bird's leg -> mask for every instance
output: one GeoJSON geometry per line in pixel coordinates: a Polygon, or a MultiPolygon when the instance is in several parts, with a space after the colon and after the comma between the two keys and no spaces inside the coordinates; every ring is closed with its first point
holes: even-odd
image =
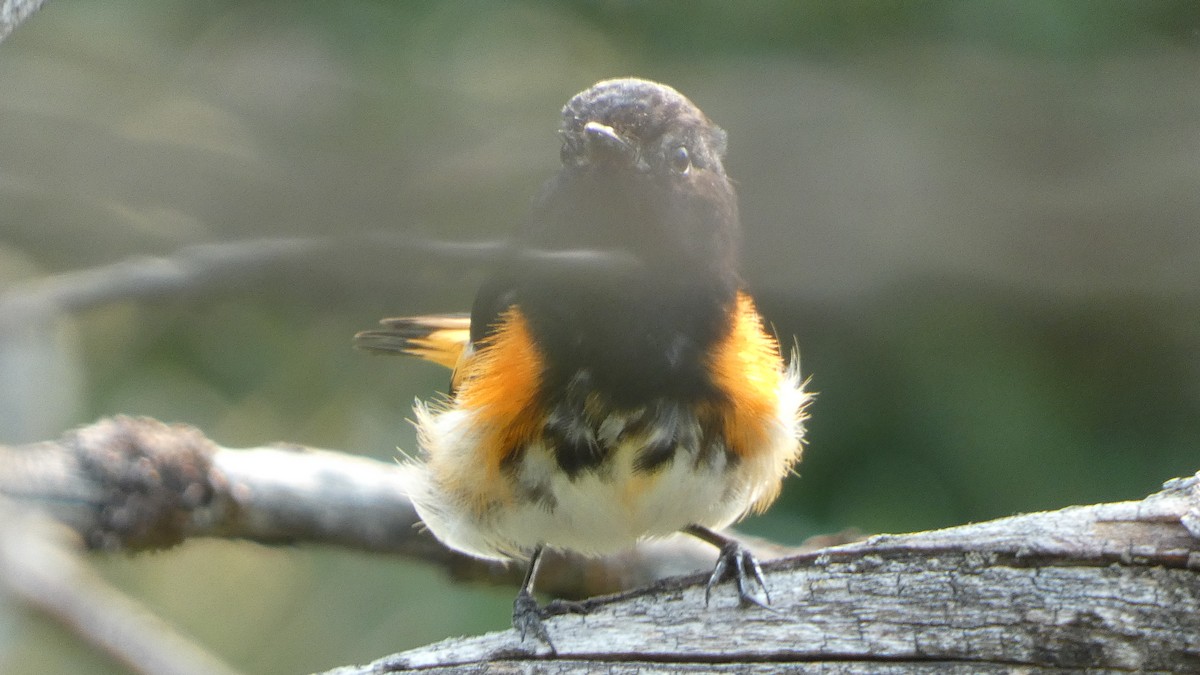
{"type": "Polygon", "coordinates": [[[760,565],[749,549],[734,539],[700,525],[691,525],[682,530],[687,533],[715,546],[719,549],[718,560],[705,588],[705,601],[707,607],[713,586],[732,576],[736,581],[740,603],[744,606],[752,604],[765,608],[770,602],[770,597],[760,565]],[[761,590],[765,603],[751,592],[752,585],[761,590]]]}
{"type": "Polygon", "coordinates": [[[552,641],[551,641],[541,617],[541,611],[533,594],[534,583],[544,549],[540,544],[534,550],[530,558],[525,576],[513,606],[513,625],[520,633],[523,641],[528,633],[549,646],[552,652],[556,651],[552,641]]]}

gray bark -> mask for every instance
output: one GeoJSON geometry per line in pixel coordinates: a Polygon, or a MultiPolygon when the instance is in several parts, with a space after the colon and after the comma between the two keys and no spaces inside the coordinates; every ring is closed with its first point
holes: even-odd
{"type": "MultiPolygon", "coordinates": [[[[429,670],[433,672],[773,672],[870,673],[985,672],[1200,672],[1200,475],[1167,482],[1163,490],[1139,501],[1083,506],[916,534],[883,536],[813,551],[752,542],[764,565],[773,602],[770,609],[739,607],[732,587],[720,585],[705,608],[704,584],[714,556],[711,548],[686,538],[644,543],[625,556],[596,560],[561,555],[549,560],[539,586],[553,595],[577,597],[621,590],[586,602],[588,613],[552,616],[545,622],[555,649],[512,630],[446,641],[330,673],[356,675],[429,670]]],[[[118,416],[66,434],[60,440],[0,449],[0,497],[12,513],[34,509],[51,515],[88,548],[127,551],[168,547],[193,536],[241,538],[267,543],[306,542],[402,554],[442,566],[455,575],[512,585],[519,569],[504,570],[448,552],[418,530],[393,465],[335,452],[289,446],[243,449],[220,448],[193,427],[118,416]]],[[[84,611],[63,612],[37,589],[61,584],[19,584],[18,569],[46,571],[27,558],[32,546],[9,546],[7,583],[21,597],[87,632],[93,621],[77,621],[115,603],[85,603],[84,611]]],[[[19,535],[20,523],[7,517],[0,534],[19,535]]]]}
{"type": "Polygon", "coordinates": [[[555,649],[508,631],[451,640],[387,657],[369,665],[329,671],[333,675],[422,672],[659,672],[982,673],[1005,672],[1200,672],[1200,487],[1196,477],[1169,482],[1163,491],[1140,501],[1079,507],[918,534],[874,537],[863,542],[773,561],[764,566],[774,601],[770,610],[738,607],[732,588],[721,588],[706,609],[702,576],[666,581],[644,590],[592,601],[588,614],[551,617],[546,624],[555,649]]]}

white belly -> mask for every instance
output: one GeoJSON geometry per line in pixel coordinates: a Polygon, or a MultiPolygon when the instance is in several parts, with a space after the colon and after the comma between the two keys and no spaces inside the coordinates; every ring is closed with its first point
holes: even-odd
{"type": "MultiPolygon", "coordinates": [[[[784,476],[799,457],[802,434],[802,409],[808,398],[793,371],[780,386],[777,414],[764,447],[750,457],[733,457],[722,452],[698,461],[695,449],[680,449],[671,461],[651,471],[634,469],[634,462],[643,445],[632,441],[616,445],[603,466],[568,477],[545,446],[537,442],[526,448],[518,461],[503,474],[504,490],[495,491],[497,478],[481,472],[477,446],[481,434],[471,413],[456,408],[434,411],[418,404],[416,412],[425,458],[408,462],[406,487],[419,515],[435,536],[447,546],[480,557],[498,559],[521,557],[541,544],[591,554],[602,554],[627,548],[643,537],[665,536],[693,524],[719,529],[730,525],[755,506],[771,500],[784,476]],[[508,498],[494,499],[481,509],[477,495],[507,492],[508,498]]],[[[599,437],[616,437],[602,428],[599,437]]]]}
{"type": "Polygon", "coordinates": [[[640,538],[668,535],[694,523],[720,529],[738,519],[746,510],[748,502],[737,482],[737,472],[730,472],[724,458],[697,465],[685,460],[685,453],[680,453],[675,460],[653,472],[634,471],[633,460],[640,448],[626,447],[618,449],[604,470],[586,472],[571,480],[559,470],[547,454],[530,452],[519,472],[523,480],[533,478],[544,480],[553,501],[529,503],[502,515],[489,525],[502,537],[527,550],[540,543],[590,554],[602,554],[630,547],[640,538]]]}

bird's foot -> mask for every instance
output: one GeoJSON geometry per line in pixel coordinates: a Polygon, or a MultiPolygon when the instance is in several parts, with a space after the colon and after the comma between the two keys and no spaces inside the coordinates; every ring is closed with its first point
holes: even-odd
{"type": "Polygon", "coordinates": [[[760,565],[749,549],[734,540],[729,540],[721,546],[715,567],[705,587],[705,604],[708,605],[713,587],[731,577],[736,580],[739,602],[742,607],[753,605],[769,610],[770,597],[760,565]],[[763,599],[759,599],[753,590],[760,591],[763,599]]]}
{"type": "Polygon", "coordinates": [[[590,608],[586,602],[582,601],[575,601],[559,599],[555,599],[546,604],[540,611],[540,617],[544,619],[554,616],[569,614],[584,615],[590,613],[590,608]]]}
{"type": "Polygon", "coordinates": [[[522,589],[518,594],[514,602],[512,619],[514,628],[518,630],[523,642],[528,635],[547,645],[552,653],[557,653],[555,646],[550,638],[543,621],[543,610],[539,607],[535,598],[528,590],[522,589]]]}

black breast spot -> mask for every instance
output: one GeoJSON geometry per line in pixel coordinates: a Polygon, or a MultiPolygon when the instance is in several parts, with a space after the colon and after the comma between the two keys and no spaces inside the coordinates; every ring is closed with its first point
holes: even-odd
{"type": "Polygon", "coordinates": [[[633,468],[639,472],[653,472],[671,463],[677,451],[677,443],[674,437],[662,437],[647,445],[639,452],[634,462],[633,468]]]}
{"type": "Polygon", "coordinates": [[[640,450],[634,462],[634,470],[642,472],[653,472],[670,464],[678,454],[693,454],[699,450],[699,426],[691,406],[677,401],[660,400],[646,408],[644,415],[637,425],[636,434],[649,439],[644,448],[640,450]]]}
{"type": "Polygon", "coordinates": [[[609,457],[609,449],[600,443],[592,426],[582,411],[563,402],[555,407],[547,419],[544,429],[544,437],[553,451],[556,463],[567,474],[568,478],[573,479],[583,472],[600,468],[609,457]]]}

